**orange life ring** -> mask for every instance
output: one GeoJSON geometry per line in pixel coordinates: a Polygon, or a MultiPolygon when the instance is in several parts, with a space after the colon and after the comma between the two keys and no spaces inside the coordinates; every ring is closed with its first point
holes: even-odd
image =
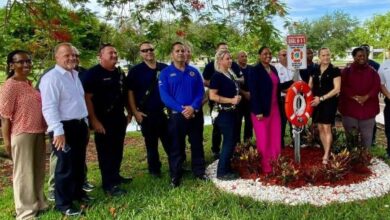
{"type": "Polygon", "coordinates": [[[307,124],[308,121],[311,116],[313,109],[311,103],[313,99],[313,95],[310,88],[306,82],[302,81],[296,81],[288,90],[285,99],[285,110],[287,119],[294,125],[297,127],[301,127],[307,124]]]}

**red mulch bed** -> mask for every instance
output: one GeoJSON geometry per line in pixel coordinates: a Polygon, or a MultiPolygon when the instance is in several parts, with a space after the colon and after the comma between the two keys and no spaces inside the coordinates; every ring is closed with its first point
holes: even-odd
{"type": "MultiPolygon", "coordinates": [[[[324,166],[322,163],[323,149],[314,147],[308,147],[304,148],[301,148],[301,164],[293,163],[294,167],[299,170],[298,176],[297,180],[294,180],[286,185],[290,188],[294,188],[311,185],[318,186],[334,186],[347,185],[361,182],[365,180],[372,174],[368,167],[364,167],[357,165],[352,166],[351,170],[340,180],[332,181],[325,179],[324,175],[319,175],[315,182],[316,183],[308,184],[305,180],[305,173],[314,167],[320,168],[324,166]]],[[[244,170],[238,170],[242,179],[255,179],[260,178],[263,183],[271,185],[283,185],[279,179],[271,175],[257,174],[251,174],[244,170]]],[[[294,160],[294,148],[287,147],[282,150],[282,156],[285,156],[294,160]]]]}

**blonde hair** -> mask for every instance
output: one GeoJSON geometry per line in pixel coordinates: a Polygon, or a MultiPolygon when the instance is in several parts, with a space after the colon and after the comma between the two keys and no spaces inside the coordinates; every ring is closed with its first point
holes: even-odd
{"type": "MultiPolygon", "coordinates": [[[[214,68],[217,71],[222,73],[225,71],[222,71],[219,67],[219,61],[221,61],[226,54],[230,54],[231,53],[227,50],[218,50],[215,55],[214,68]]],[[[233,71],[229,67],[228,71],[233,77],[235,76],[233,71]]]]}

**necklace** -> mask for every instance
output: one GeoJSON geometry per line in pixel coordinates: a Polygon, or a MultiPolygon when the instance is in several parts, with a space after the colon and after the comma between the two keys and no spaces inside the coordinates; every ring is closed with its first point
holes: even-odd
{"type": "Polygon", "coordinates": [[[264,67],[268,74],[269,73],[271,72],[271,69],[268,65],[267,67],[264,67]]]}

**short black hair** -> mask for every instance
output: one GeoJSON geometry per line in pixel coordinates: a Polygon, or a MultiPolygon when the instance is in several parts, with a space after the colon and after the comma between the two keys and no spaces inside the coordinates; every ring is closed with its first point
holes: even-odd
{"type": "Polygon", "coordinates": [[[174,42],[171,46],[171,52],[173,52],[174,48],[176,45],[180,45],[184,46],[184,44],[182,42],[178,41],[174,42]]]}
{"type": "Polygon", "coordinates": [[[263,51],[265,49],[269,49],[269,47],[267,46],[263,46],[259,49],[258,54],[260,55],[263,51]]]}
{"type": "Polygon", "coordinates": [[[229,45],[225,42],[219,42],[216,47],[217,50],[221,45],[229,45]]]}
{"type": "Polygon", "coordinates": [[[98,49],[99,55],[103,49],[107,47],[115,47],[110,43],[103,43],[105,44],[101,44],[99,47],[99,51],[98,49]]]}
{"type": "Polygon", "coordinates": [[[367,44],[363,44],[359,47],[362,48],[366,51],[365,52],[369,53],[370,51],[370,46],[367,44]]]}
{"type": "Polygon", "coordinates": [[[13,63],[13,59],[16,54],[26,54],[30,57],[31,57],[31,53],[27,51],[18,49],[16,50],[14,50],[7,55],[7,62],[6,60],[7,65],[6,69],[7,79],[12,77],[14,74],[14,70],[11,70],[10,67],[11,63],[13,63]]]}
{"type": "Polygon", "coordinates": [[[354,49],[353,48],[352,55],[354,58],[360,50],[361,51],[365,53],[367,51],[362,47],[358,47],[354,49]]]}

